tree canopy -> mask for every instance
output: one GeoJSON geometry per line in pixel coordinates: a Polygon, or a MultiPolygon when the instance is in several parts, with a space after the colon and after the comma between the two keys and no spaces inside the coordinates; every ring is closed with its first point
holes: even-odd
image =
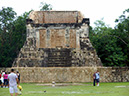
{"type": "MultiPolygon", "coordinates": [[[[6,8],[2,7],[2,9],[0,11],[0,50],[1,48],[0,53],[0,67],[11,67],[15,58],[16,58],[20,50],[24,44],[26,37],[26,19],[28,18],[29,14],[32,10],[31,10],[28,12],[24,12],[23,15],[19,16],[17,16],[16,12],[12,9],[14,8],[8,7],[6,8]]],[[[51,9],[50,4],[46,4],[46,3],[42,6],[41,10],[49,10],[51,9]]]]}
{"type": "MultiPolygon", "coordinates": [[[[118,66],[122,67],[125,66],[129,66],[129,14],[129,9],[126,9],[123,13],[119,18],[115,20],[116,24],[117,24],[114,29],[106,25],[102,18],[102,20],[97,20],[95,23],[95,27],[90,26],[89,39],[90,37],[91,42],[96,50],[98,55],[100,58],[104,66],[118,66]]],[[[6,8],[2,7],[2,8],[0,11],[0,53],[0,67],[11,67],[15,58],[17,57],[17,55],[24,44],[26,37],[26,19],[27,19],[29,14],[32,10],[28,12],[23,13],[23,15],[19,16],[17,16],[16,12],[12,9],[14,8],[8,7],[6,8]]],[[[51,5],[43,2],[41,2],[41,8],[40,10],[44,11],[48,10],[52,10],[52,9],[51,5]]]]}
{"type": "Polygon", "coordinates": [[[50,4],[44,3],[46,2],[41,2],[40,5],[40,11],[43,11],[52,10],[52,5],[50,4]]]}
{"type": "Polygon", "coordinates": [[[120,19],[116,19],[117,24],[115,28],[116,29],[113,29],[107,26],[103,21],[104,20],[97,20],[95,23],[96,27],[94,28],[90,27],[90,36],[89,36],[93,45],[96,49],[98,54],[101,59],[102,62],[104,66],[121,66],[119,67],[125,66],[129,66],[129,15],[126,16],[125,14],[129,13],[129,9],[128,9],[123,12],[123,14],[118,18],[120,19]]]}

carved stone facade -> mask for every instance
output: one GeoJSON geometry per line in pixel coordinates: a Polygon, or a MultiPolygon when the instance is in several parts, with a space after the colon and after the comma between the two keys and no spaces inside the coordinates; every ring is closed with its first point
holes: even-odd
{"type": "Polygon", "coordinates": [[[29,18],[28,20],[27,18],[27,34],[26,41],[24,45],[21,49],[19,54],[14,63],[13,66],[22,67],[62,67],[81,66],[102,66],[101,60],[98,57],[95,50],[90,42],[89,37],[89,19],[87,18],[83,18],[82,14],[78,11],[34,11],[30,13],[29,18]]]}

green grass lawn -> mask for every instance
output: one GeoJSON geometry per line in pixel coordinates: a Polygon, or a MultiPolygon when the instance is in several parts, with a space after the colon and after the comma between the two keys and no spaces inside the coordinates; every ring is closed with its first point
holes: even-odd
{"type": "MultiPolygon", "coordinates": [[[[22,95],[18,95],[21,96],[129,96],[129,82],[125,82],[127,83],[100,83],[100,86],[99,87],[95,86],[92,86],[92,83],[80,83],[84,85],[74,85],[72,86],[73,85],[65,86],[56,86],[54,87],[50,86],[38,85],[35,83],[22,83],[21,85],[23,88],[22,95]],[[45,91],[47,92],[44,92],[45,91]]],[[[10,96],[9,91],[9,89],[7,88],[0,88],[0,96],[10,96]]],[[[70,82],[69,84],[71,84],[70,82]]]]}

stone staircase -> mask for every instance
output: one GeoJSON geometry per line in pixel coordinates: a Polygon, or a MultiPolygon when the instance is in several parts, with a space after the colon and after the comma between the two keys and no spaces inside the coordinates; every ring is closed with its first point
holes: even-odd
{"type": "Polygon", "coordinates": [[[67,48],[61,49],[62,50],[55,48],[57,49],[52,48],[54,49],[50,49],[44,50],[45,54],[46,54],[48,55],[44,56],[45,58],[44,59],[46,60],[43,60],[47,63],[46,64],[45,63],[46,67],[70,67],[71,66],[71,62],[70,49],[65,49],[67,48]]]}

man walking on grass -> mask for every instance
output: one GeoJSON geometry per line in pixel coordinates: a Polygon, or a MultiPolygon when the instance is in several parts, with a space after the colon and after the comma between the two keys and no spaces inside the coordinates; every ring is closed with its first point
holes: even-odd
{"type": "Polygon", "coordinates": [[[19,95],[18,94],[17,84],[17,82],[19,86],[18,76],[17,78],[17,76],[14,72],[14,69],[11,69],[11,72],[8,76],[9,85],[9,89],[11,96],[13,96],[13,93],[15,93],[15,96],[19,95]]]}

